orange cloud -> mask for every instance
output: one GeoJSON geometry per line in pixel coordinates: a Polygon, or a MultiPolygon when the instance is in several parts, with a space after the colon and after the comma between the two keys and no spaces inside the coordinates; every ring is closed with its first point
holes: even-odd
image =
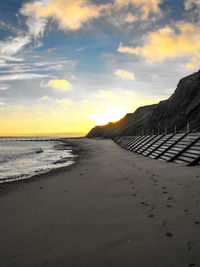
{"type": "Polygon", "coordinates": [[[126,22],[130,23],[135,21],[136,20],[138,19],[131,13],[127,13],[125,18],[125,22],[126,22]]]}
{"type": "Polygon", "coordinates": [[[34,13],[36,17],[45,18],[51,17],[55,19],[59,22],[59,26],[63,28],[66,28],[70,30],[77,30],[82,27],[83,23],[87,22],[92,19],[95,18],[99,17],[101,11],[109,7],[111,5],[98,5],[90,4],[85,0],[51,0],[48,4],[44,5],[40,2],[28,3],[24,5],[25,10],[29,12],[33,12],[34,13]]]}
{"type": "Polygon", "coordinates": [[[150,12],[157,13],[159,13],[160,12],[159,5],[161,2],[161,0],[115,0],[116,6],[119,8],[121,8],[130,4],[132,4],[138,8],[141,8],[143,15],[142,14],[142,19],[147,19],[148,16],[150,12]]]}
{"type": "Polygon", "coordinates": [[[115,74],[124,79],[127,79],[134,80],[134,74],[129,72],[122,69],[118,69],[115,73],[115,74]]]}
{"type": "Polygon", "coordinates": [[[66,80],[50,80],[45,86],[45,87],[50,86],[48,87],[52,87],[58,90],[65,91],[69,90],[70,88],[71,90],[72,85],[66,80]]]}
{"type": "Polygon", "coordinates": [[[178,31],[177,33],[173,28],[167,26],[158,30],[159,31],[149,33],[146,37],[144,46],[132,47],[125,46],[121,43],[118,48],[118,52],[134,54],[141,55],[146,58],[149,62],[162,61],[167,58],[171,58],[191,56],[193,60],[185,67],[190,68],[194,68],[195,66],[196,58],[200,59],[200,32],[199,28],[194,25],[190,23],[179,22],[175,26],[178,31]]]}

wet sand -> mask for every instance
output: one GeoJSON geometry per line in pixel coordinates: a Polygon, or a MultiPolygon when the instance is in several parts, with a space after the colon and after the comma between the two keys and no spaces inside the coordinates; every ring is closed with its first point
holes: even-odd
{"type": "Polygon", "coordinates": [[[81,148],[79,159],[75,165],[67,170],[46,175],[42,178],[34,179],[28,182],[5,187],[0,194],[0,267],[33,267],[47,266],[70,267],[189,267],[200,266],[200,167],[189,167],[147,158],[122,149],[110,140],[100,140],[78,139],[72,141],[81,148]]]}

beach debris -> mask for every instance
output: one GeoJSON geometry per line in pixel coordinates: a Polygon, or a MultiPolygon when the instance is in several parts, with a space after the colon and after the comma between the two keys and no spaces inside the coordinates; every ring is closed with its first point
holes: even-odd
{"type": "Polygon", "coordinates": [[[170,232],[167,232],[165,235],[168,237],[172,237],[174,235],[170,232]]]}
{"type": "Polygon", "coordinates": [[[36,151],[37,154],[45,152],[41,149],[40,149],[36,151]]]}

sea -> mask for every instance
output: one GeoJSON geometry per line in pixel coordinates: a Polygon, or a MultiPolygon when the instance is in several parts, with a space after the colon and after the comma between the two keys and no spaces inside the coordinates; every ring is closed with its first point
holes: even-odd
{"type": "Polygon", "coordinates": [[[0,183],[11,182],[30,178],[37,175],[48,172],[52,170],[68,166],[73,164],[75,160],[76,156],[73,152],[73,148],[67,143],[67,139],[63,140],[63,139],[27,138],[0,138],[0,183]]]}

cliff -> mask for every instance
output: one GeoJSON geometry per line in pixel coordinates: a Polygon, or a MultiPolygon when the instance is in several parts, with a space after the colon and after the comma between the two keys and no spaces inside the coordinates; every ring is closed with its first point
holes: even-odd
{"type": "Polygon", "coordinates": [[[200,131],[200,71],[195,73],[184,78],[180,80],[175,91],[170,98],[157,104],[146,106],[141,107],[137,109],[134,113],[130,113],[118,121],[114,123],[110,123],[106,125],[102,126],[97,126],[92,129],[87,135],[87,137],[101,137],[108,138],[121,135],[134,134],[144,131],[146,132],[150,132],[154,131],[154,133],[159,131],[164,132],[166,126],[169,132],[174,131],[175,124],[178,132],[183,132],[186,128],[188,122],[192,131],[200,131]]]}

